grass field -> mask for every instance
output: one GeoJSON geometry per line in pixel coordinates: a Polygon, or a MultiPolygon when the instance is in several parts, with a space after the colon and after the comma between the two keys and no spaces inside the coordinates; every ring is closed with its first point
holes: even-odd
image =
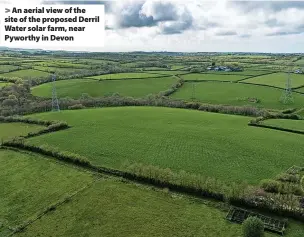
{"type": "Polygon", "coordinates": [[[93,187],[84,191],[67,204],[59,208],[53,213],[42,218],[35,223],[25,232],[16,236],[59,236],[100,236],[100,232],[105,237],[127,236],[131,237],[136,236],[178,236],[182,237],[189,236],[206,236],[207,233],[209,237],[224,236],[230,237],[240,236],[241,229],[239,225],[231,224],[224,219],[225,213],[219,210],[200,203],[176,196],[174,199],[170,194],[152,191],[138,187],[132,184],[128,184],[117,182],[110,180],[103,180],[95,183],[93,187]]]}
{"type": "MultiPolygon", "coordinates": [[[[17,66],[9,65],[0,65],[0,73],[4,73],[9,72],[11,70],[17,69],[18,67],[17,66]]],[[[1,74],[0,75],[1,77],[1,74]]]]}
{"type": "Polygon", "coordinates": [[[298,120],[280,119],[271,119],[263,121],[263,124],[270,125],[283,128],[291,129],[300,131],[304,131],[304,120],[298,120]]]}
{"type": "MultiPolygon", "coordinates": [[[[41,236],[48,237],[55,236],[59,237],[70,236],[96,236],[111,237],[123,236],[127,237],[140,236],[158,237],[162,236],[175,237],[191,237],[195,236],[218,237],[242,237],[241,225],[228,223],[225,219],[225,212],[199,201],[168,193],[151,191],[131,184],[127,184],[111,180],[103,180],[95,182],[94,186],[86,190],[73,198],[71,202],[57,208],[55,212],[49,214],[38,220],[23,232],[15,236],[26,237],[41,236]]],[[[287,237],[300,237],[304,232],[304,228],[299,224],[292,222],[290,227],[287,231],[287,237]]],[[[266,233],[265,237],[276,236],[266,233]]]]}
{"type": "Polygon", "coordinates": [[[175,71],[171,70],[173,71],[168,70],[168,71],[163,70],[161,71],[149,71],[149,73],[156,74],[154,73],[163,74],[169,75],[167,74],[172,75],[178,75],[190,73],[186,71],[181,71],[177,70],[175,71]]]}
{"type": "Polygon", "coordinates": [[[124,73],[110,74],[94,76],[89,77],[89,78],[98,79],[122,79],[139,78],[147,78],[158,77],[162,77],[162,76],[159,72],[151,74],[152,73],[142,72],[135,72],[133,73],[124,73]]]}
{"type": "Polygon", "coordinates": [[[6,236],[10,233],[9,226],[14,227],[24,222],[60,199],[66,195],[79,189],[91,182],[93,178],[87,173],[76,170],[67,166],[59,165],[53,161],[49,161],[42,157],[37,155],[32,155],[6,150],[0,150],[0,187],[1,191],[0,196],[0,236],[6,236]]]}
{"type": "Polygon", "coordinates": [[[218,74],[226,74],[237,75],[254,76],[267,74],[271,73],[270,71],[262,70],[246,70],[238,72],[236,71],[231,72],[219,71],[211,71],[207,73],[218,74]]]}
{"type": "MultiPolygon", "coordinates": [[[[60,97],[64,97],[79,98],[83,93],[87,93],[93,97],[98,97],[110,95],[114,93],[118,93],[123,96],[142,97],[151,94],[156,94],[160,92],[169,89],[177,80],[177,78],[169,77],[163,78],[156,78],[141,80],[105,80],[101,81],[85,79],[82,79],[58,81],[56,83],[57,95],[60,97]]],[[[43,97],[52,97],[52,83],[46,83],[33,88],[31,93],[36,96],[43,97]]]]}
{"type": "Polygon", "coordinates": [[[48,67],[38,66],[34,66],[34,69],[36,69],[44,71],[51,70],[55,72],[55,73],[62,74],[62,73],[75,74],[79,72],[81,72],[87,69],[82,69],[68,68],[64,68],[48,67]]]}
{"type": "Polygon", "coordinates": [[[0,121],[0,139],[7,140],[17,136],[26,135],[30,132],[34,132],[39,130],[43,128],[42,126],[30,124],[20,123],[1,123],[0,121]]]}
{"type": "Polygon", "coordinates": [[[187,100],[191,100],[193,95],[193,84],[194,86],[194,90],[195,100],[200,101],[205,103],[220,104],[233,105],[240,106],[247,105],[251,106],[269,108],[278,109],[282,109],[292,107],[301,108],[304,103],[304,95],[293,93],[295,103],[291,105],[285,105],[280,102],[280,98],[284,90],[262,86],[237,83],[209,82],[204,82],[194,83],[186,82],[178,91],[171,95],[173,98],[187,100]],[[256,98],[260,99],[260,103],[249,102],[247,98],[256,98]]]}
{"type": "MultiPolygon", "coordinates": [[[[286,83],[287,77],[288,77],[286,73],[273,73],[275,74],[266,75],[252,78],[244,81],[244,82],[261,84],[274,86],[284,88],[286,87],[286,83]]],[[[304,75],[296,74],[290,74],[291,82],[291,86],[294,87],[298,87],[304,85],[304,75]]]]}
{"type": "Polygon", "coordinates": [[[1,82],[0,83],[0,89],[5,86],[10,85],[13,83],[1,82]]]}
{"type": "Polygon", "coordinates": [[[232,75],[222,75],[209,73],[202,74],[204,73],[193,73],[189,74],[183,75],[180,77],[183,78],[185,80],[199,80],[197,81],[204,80],[221,81],[235,81],[240,80],[246,78],[246,76],[232,75]]]}
{"type": "Polygon", "coordinates": [[[72,151],[86,156],[95,164],[116,168],[121,168],[121,164],[126,161],[157,165],[179,171],[184,170],[194,173],[198,173],[230,181],[239,181],[246,180],[251,183],[258,183],[261,179],[273,177],[293,165],[303,165],[303,152],[302,135],[295,134],[247,126],[250,118],[246,117],[209,113],[197,111],[166,108],[136,107],[126,107],[122,108],[109,108],[74,111],[65,111],[58,113],[44,113],[30,116],[38,118],[67,121],[72,127],[71,129],[28,139],[31,144],[48,144],[63,150],[72,151]]]}
{"type": "Polygon", "coordinates": [[[18,77],[24,79],[30,79],[31,77],[38,78],[44,78],[49,76],[50,74],[48,73],[35,70],[31,69],[27,69],[25,70],[20,70],[12,72],[0,74],[1,76],[6,77],[18,77]]]}

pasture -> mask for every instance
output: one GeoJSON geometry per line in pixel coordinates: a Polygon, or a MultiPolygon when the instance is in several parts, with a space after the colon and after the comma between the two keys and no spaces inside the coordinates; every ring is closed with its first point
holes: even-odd
{"type": "MultiPolygon", "coordinates": [[[[282,88],[285,88],[286,86],[286,81],[288,77],[288,74],[284,73],[275,73],[273,74],[272,74],[256,77],[249,79],[245,80],[244,82],[260,84],[274,86],[282,88]]],[[[298,74],[290,74],[291,82],[291,87],[293,88],[301,86],[304,86],[304,75],[298,74]]]]}
{"type": "Polygon", "coordinates": [[[7,73],[0,74],[0,76],[5,77],[18,77],[23,79],[40,78],[45,78],[50,76],[50,74],[49,73],[36,70],[30,69],[26,69],[24,70],[20,70],[7,73]]]}
{"type": "Polygon", "coordinates": [[[41,156],[37,155],[17,152],[9,150],[0,150],[0,180],[1,178],[0,187],[1,191],[0,196],[0,236],[8,236],[11,232],[7,227],[14,227],[19,225],[43,211],[49,206],[57,202],[68,194],[76,191],[94,180],[90,174],[89,174],[64,165],[60,165],[41,156]]]}
{"type": "Polygon", "coordinates": [[[304,132],[304,120],[297,120],[279,119],[271,119],[261,122],[266,125],[270,125],[283,128],[296,130],[304,132]]]}
{"type": "Polygon", "coordinates": [[[96,79],[105,79],[103,80],[109,79],[107,80],[116,79],[133,79],[147,78],[160,77],[164,76],[159,73],[155,73],[139,72],[135,72],[133,73],[123,73],[109,74],[94,76],[89,77],[89,78],[96,79]]]}
{"type": "Polygon", "coordinates": [[[72,201],[58,208],[55,212],[45,216],[33,224],[24,232],[16,235],[22,237],[29,236],[46,236],[50,233],[54,236],[66,236],[66,232],[71,236],[101,236],[109,237],[124,236],[128,237],[139,236],[205,236],[204,233],[209,233],[208,237],[224,236],[233,237],[240,235],[241,229],[239,225],[234,225],[229,223],[224,219],[225,213],[213,207],[210,207],[201,202],[184,198],[166,193],[154,191],[130,184],[123,183],[110,180],[102,180],[96,182],[93,187],[86,190],[72,199],[72,201]]]}
{"type": "Polygon", "coordinates": [[[38,125],[22,123],[1,123],[0,121],[0,141],[3,140],[8,140],[13,138],[17,136],[21,136],[26,135],[30,132],[35,132],[40,130],[44,127],[38,125]]]}
{"type": "Polygon", "coordinates": [[[205,80],[216,81],[237,81],[246,78],[246,76],[236,75],[224,75],[209,73],[190,73],[192,74],[181,75],[180,77],[185,80],[194,80],[201,81],[205,80]]]}
{"type": "MultiPolygon", "coordinates": [[[[8,65],[0,65],[0,73],[5,73],[10,71],[18,69],[18,66],[8,65]]],[[[1,77],[1,74],[0,75],[1,77]]]]}
{"type": "MultiPolygon", "coordinates": [[[[70,80],[56,81],[56,88],[58,97],[66,97],[77,98],[81,97],[83,93],[86,93],[93,97],[109,96],[113,94],[117,93],[122,96],[142,97],[146,96],[150,94],[156,94],[162,91],[169,89],[178,79],[171,77],[166,77],[164,78],[151,78],[143,80],[105,80],[99,81],[91,79],[78,79],[70,80]]],[[[52,83],[46,83],[32,88],[32,94],[36,96],[43,97],[52,97],[52,83]]]]}
{"type": "Polygon", "coordinates": [[[249,106],[273,109],[282,109],[291,107],[300,108],[304,105],[304,95],[293,93],[294,100],[294,104],[290,105],[285,105],[280,102],[280,98],[283,92],[284,91],[280,89],[248,84],[238,83],[210,82],[200,82],[196,83],[186,82],[181,88],[171,95],[172,98],[186,100],[193,100],[213,104],[220,104],[240,106],[249,106]],[[256,98],[260,100],[259,104],[250,101],[250,98],[256,98]],[[196,98],[191,98],[194,96],[196,98]]]}
{"type": "Polygon", "coordinates": [[[47,144],[65,151],[69,151],[86,156],[94,164],[119,169],[125,161],[156,165],[166,168],[170,168],[176,171],[184,170],[190,172],[218,178],[227,181],[247,181],[251,183],[257,183],[262,179],[273,177],[293,165],[303,165],[303,152],[302,135],[283,132],[248,126],[249,117],[218,114],[188,110],[151,107],[119,107],[117,108],[89,109],[77,111],[63,111],[59,113],[43,113],[30,116],[32,117],[50,120],[57,119],[65,121],[73,127],[67,130],[32,138],[26,141],[32,144],[47,144]]]}
{"type": "Polygon", "coordinates": [[[171,71],[169,70],[167,71],[164,70],[160,71],[147,71],[152,74],[158,73],[157,74],[173,75],[178,75],[186,74],[190,73],[186,71],[172,70],[171,71]]]}
{"type": "MultiPolygon", "coordinates": [[[[300,88],[295,90],[303,93],[304,93],[304,87],[302,87],[300,88]]],[[[303,96],[304,96],[304,95],[303,94],[303,96]]]]}
{"type": "Polygon", "coordinates": [[[263,70],[246,70],[242,71],[233,71],[229,72],[221,71],[208,71],[207,73],[217,74],[222,75],[220,74],[225,74],[230,75],[228,74],[235,75],[241,75],[250,77],[251,76],[255,76],[267,74],[271,74],[272,73],[271,71],[263,70]]]}

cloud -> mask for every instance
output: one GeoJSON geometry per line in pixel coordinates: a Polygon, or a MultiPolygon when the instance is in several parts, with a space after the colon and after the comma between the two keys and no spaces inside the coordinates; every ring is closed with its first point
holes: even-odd
{"type": "Polygon", "coordinates": [[[146,1],[135,1],[131,2],[117,3],[113,8],[117,9],[113,13],[116,19],[113,27],[117,29],[124,29],[134,27],[157,27],[160,34],[178,34],[192,27],[193,19],[190,11],[182,4],[176,4],[175,2],[167,1],[162,1],[148,0],[146,1]]]}
{"type": "Polygon", "coordinates": [[[283,31],[277,31],[279,32],[275,32],[271,33],[265,35],[268,36],[281,36],[292,35],[296,35],[304,33],[300,31],[289,31],[291,32],[283,31]]]}
{"type": "Polygon", "coordinates": [[[232,36],[237,35],[237,32],[235,31],[222,31],[218,32],[214,35],[221,36],[232,36]]]}

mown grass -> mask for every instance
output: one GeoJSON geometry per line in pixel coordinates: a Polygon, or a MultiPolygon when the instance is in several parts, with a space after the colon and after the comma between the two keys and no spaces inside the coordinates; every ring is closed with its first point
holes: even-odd
{"type": "Polygon", "coordinates": [[[0,65],[0,73],[5,73],[11,71],[9,70],[14,70],[18,68],[17,66],[9,65],[0,65]]]}
{"type": "Polygon", "coordinates": [[[5,86],[12,85],[12,83],[0,82],[0,89],[5,86]]]}
{"type": "Polygon", "coordinates": [[[230,181],[242,181],[246,180],[251,183],[257,183],[262,179],[274,177],[279,173],[293,165],[303,165],[303,152],[302,135],[283,132],[248,126],[249,117],[218,114],[187,110],[166,108],[144,107],[113,108],[95,109],[72,111],[65,111],[58,113],[44,113],[31,116],[52,121],[54,119],[66,121],[71,125],[71,129],[29,139],[28,142],[32,144],[45,144],[85,156],[94,164],[119,169],[125,161],[156,165],[165,168],[170,168],[176,171],[184,170],[191,173],[195,173],[230,181]]]}
{"type": "MultiPolygon", "coordinates": [[[[286,83],[288,76],[288,74],[286,73],[276,73],[272,74],[256,77],[249,79],[245,80],[244,82],[261,84],[279,87],[284,88],[286,87],[286,83]]],[[[291,72],[290,76],[291,80],[291,87],[298,87],[304,85],[304,75],[296,74],[292,74],[291,72]]]]}
{"type": "Polygon", "coordinates": [[[304,131],[304,120],[298,120],[280,119],[270,119],[262,122],[262,124],[270,125],[283,128],[296,130],[300,131],[304,131]]]}
{"type": "Polygon", "coordinates": [[[192,74],[181,75],[181,79],[182,78],[185,80],[199,80],[197,81],[204,80],[223,81],[235,81],[240,80],[246,78],[246,76],[242,75],[222,75],[210,73],[190,73],[192,74]]]}
{"type": "MultiPolygon", "coordinates": [[[[66,97],[77,98],[81,97],[83,93],[86,93],[93,97],[98,97],[111,95],[117,93],[122,96],[143,97],[150,94],[156,94],[160,92],[169,89],[177,80],[177,78],[169,77],[163,78],[156,78],[141,80],[106,80],[98,81],[96,80],[82,79],[58,81],[56,83],[57,96],[62,97],[66,97]]],[[[33,88],[31,93],[36,96],[43,97],[52,97],[52,83],[46,83],[33,88]]]]}
{"type": "Polygon", "coordinates": [[[18,77],[24,79],[30,79],[31,77],[36,78],[44,78],[49,76],[51,74],[44,72],[31,69],[27,69],[25,70],[20,70],[7,73],[0,74],[0,76],[7,77],[18,77]]]}
{"type": "Polygon", "coordinates": [[[98,79],[110,79],[108,80],[115,79],[121,79],[138,78],[147,78],[156,77],[160,77],[164,76],[159,73],[154,73],[140,72],[135,72],[133,73],[122,73],[110,74],[94,76],[89,77],[89,78],[98,79]]]}
{"type": "Polygon", "coordinates": [[[20,123],[0,123],[0,141],[3,140],[8,140],[13,138],[17,136],[26,135],[30,132],[35,132],[40,130],[44,127],[39,125],[20,123]]]}
{"type": "Polygon", "coordinates": [[[285,105],[280,102],[280,100],[283,90],[279,89],[255,85],[236,83],[212,82],[203,82],[197,83],[185,82],[183,86],[178,91],[171,95],[173,98],[187,100],[192,100],[215,104],[221,104],[241,106],[249,105],[250,106],[267,108],[278,109],[282,109],[291,107],[300,108],[304,105],[304,95],[293,93],[294,100],[294,104],[289,105],[285,105]],[[248,101],[248,98],[256,98],[260,100],[259,104],[248,101]],[[191,98],[194,96],[196,98],[191,98]]]}
{"type": "Polygon", "coordinates": [[[91,175],[67,166],[60,165],[52,161],[47,160],[39,155],[28,154],[7,150],[0,150],[0,178],[2,182],[0,182],[0,236],[7,236],[10,232],[9,227],[14,227],[21,224],[30,218],[42,211],[50,205],[55,203],[66,195],[75,191],[81,188],[93,180],[91,175]]]}
{"type": "Polygon", "coordinates": [[[185,198],[172,194],[160,192],[156,192],[129,184],[118,182],[110,179],[96,182],[93,187],[74,197],[72,201],[58,208],[55,212],[45,216],[33,224],[24,232],[16,236],[24,236],[98,236],[110,237],[123,236],[128,237],[139,236],[176,236],[184,237],[187,236],[201,236],[216,237],[220,236],[231,237],[241,236],[241,226],[227,222],[224,218],[226,213],[197,201],[185,198]]]}
{"type": "Polygon", "coordinates": [[[171,70],[178,70],[186,67],[187,66],[179,65],[171,65],[171,70]]]}

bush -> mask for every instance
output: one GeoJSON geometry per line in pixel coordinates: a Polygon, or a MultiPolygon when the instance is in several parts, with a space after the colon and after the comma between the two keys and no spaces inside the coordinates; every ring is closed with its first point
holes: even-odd
{"type": "Polygon", "coordinates": [[[262,188],[267,192],[275,193],[279,193],[281,189],[281,183],[279,181],[267,179],[268,180],[262,180],[261,183],[261,188],[262,188]]]}
{"type": "Polygon", "coordinates": [[[86,107],[81,104],[74,104],[76,105],[69,106],[68,109],[72,110],[81,109],[82,109],[86,107]]]}
{"type": "Polygon", "coordinates": [[[264,225],[262,220],[256,217],[248,217],[243,223],[243,236],[246,237],[263,237],[264,235],[264,225]]]}

